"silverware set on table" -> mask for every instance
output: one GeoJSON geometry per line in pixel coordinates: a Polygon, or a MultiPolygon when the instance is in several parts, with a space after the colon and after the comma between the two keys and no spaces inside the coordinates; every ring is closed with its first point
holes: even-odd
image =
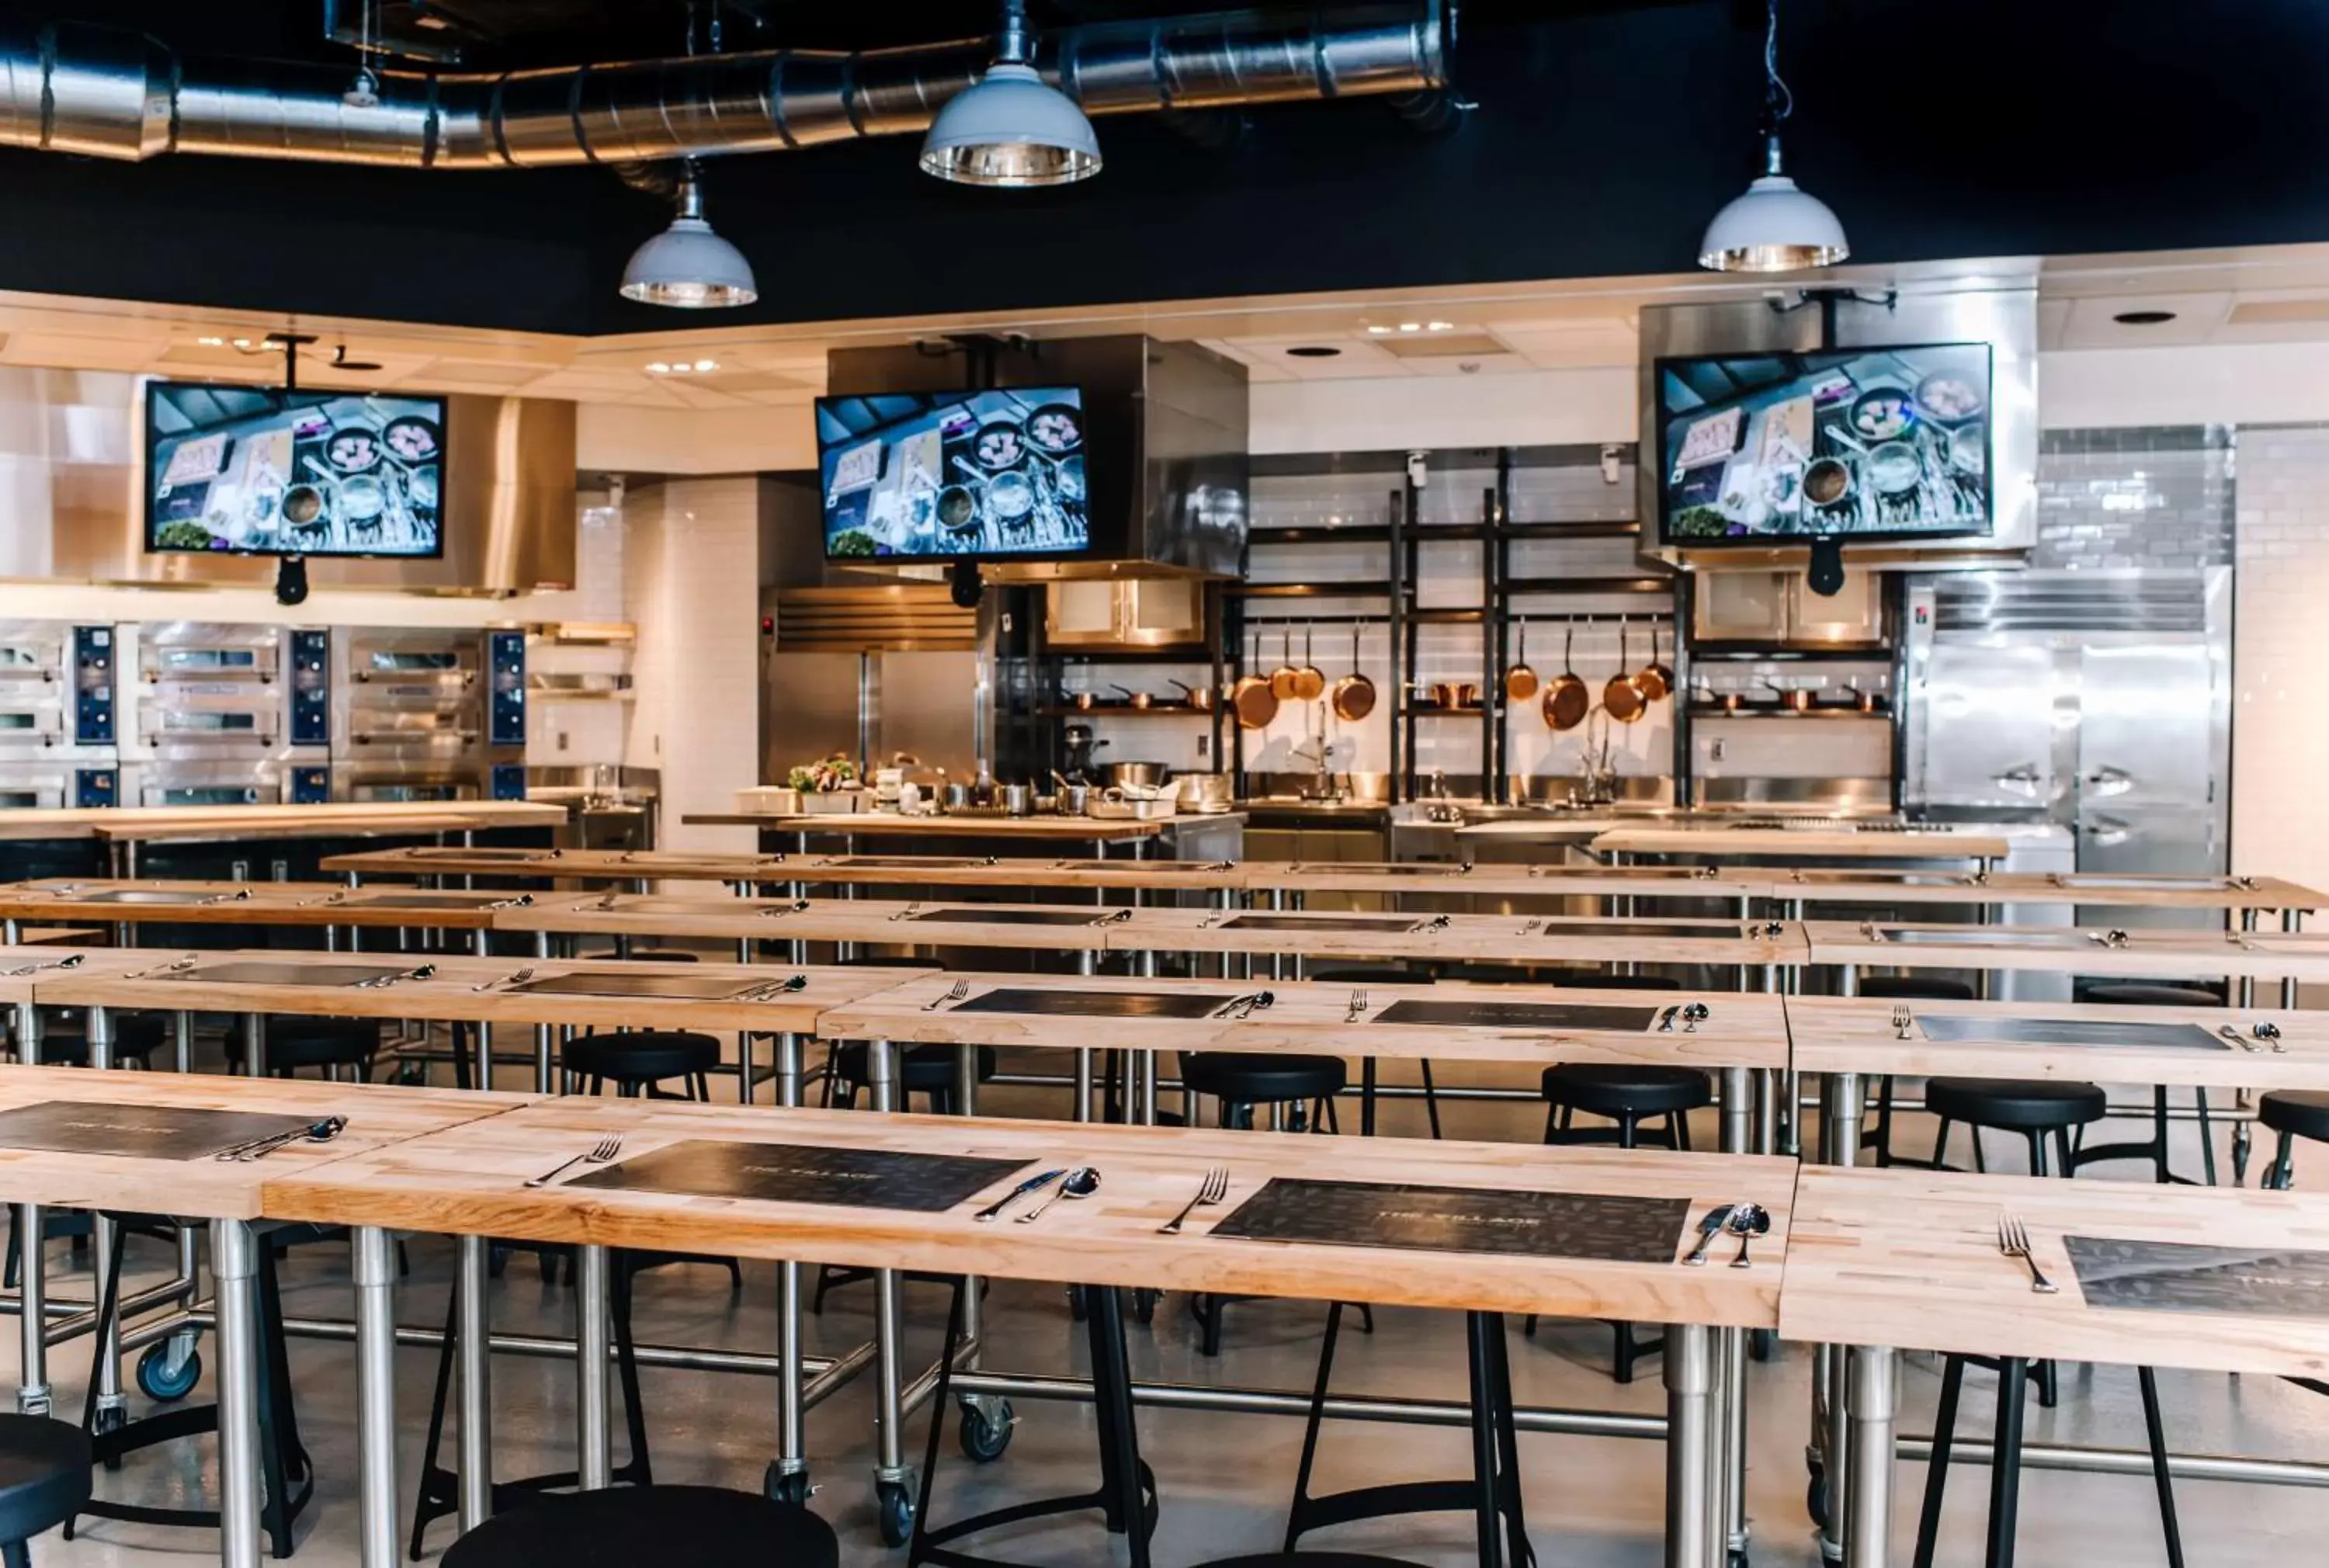
{"type": "Polygon", "coordinates": [[[790,914],[803,912],[810,908],[810,901],[806,898],[797,898],[788,902],[762,908],[759,913],[762,918],[778,918],[790,914]]]}
{"type": "Polygon", "coordinates": [[[199,961],[197,956],[190,954],[174,961],[134,972],[124,977],[131,980],[181,974],[195,967],[199,961]]]}
{"type": "Polygon", "coordinates": [[[1213,1019],[1225,1021],[1249,1019],[1256,1011],[1267,1009],[1275,1004],[1275,992],[1265,990],[1234,997],[1212,1014],[1213,1019]]]}
{"type": "Polygon", "coordinates": [[[507,975],[491,977],[472,986],[472,992],[484,992],[503,985],[515,986],[532,979],[536,972],[533,967],[525,967],[507,975]]]}
{"type": "Polygon", "coordinates": [[[528,1188],[540,1188],[577,1166],[595,1166],[612,1162],[619,1156],[623,1141],[620,1134],[605,1137],[590,1149],[562,1162],[543,1174],[527,1179],[523,1185],[528,1188]]]}
{"type": "Polygon", "coordinates": [[[966,981],[957,980],[945,991],[922,1006],[921,1010],[928,1012],[939,1010],[967,999],[970,987],[966,981]]]}
{"type": "Polygon", "coordinates": [[[1344,1024],[1355,1023],[1369,1008],[1368,992],[1363,989],[1354,989],[1349,998],[1344,1020],[1344,1024]]]}
{"type": "Polygon", "coordinates": [[[1197,1192],[1172,1219],[1160,1225],[1156,1235],[1178,1235],[1192,1214],[1199,1208],[1217,1206],[1224,1199],[1228,1188],[1229,1173],[1226,1167],[1214,1166],[1207,1169],[1197,1192]]]}
{"type": "Polygon", "coordinates": [[[808,982],[806,974],[796,972],[780,980],[765,982],[738,993],[730,1000],[744,1002],[756,1002],[770,1000],[805,990],[808,982]]]}
{"type": "Polygon", "coordinates": [[[84,962],[82,954],[73,954],[60,959],[33,962],[3,972],[8,978],[23,977],[48,971],[77,968],[84,962]]]}
{"type": "Polygon", "coordinates": [[[921,901],[918,899],[910,902],[901,908],[889,915],[886,919],[891,922],[899,922],[914,917],[922,907],[921,901]]]}
{"type": "Polygon", "coordinates": [[[1768,1234],[1771,1225],[1770,1214],[1764,1207],[1750,1201],[1714,1206],[1698,1223],[1698,1240],[1683,1261],[1686,1266],[1704,1266],[1716,1238],[1727,1235],[1738,1238],[1739,1247],[1729,1266],[1741,1270],[1751,1266],[1750,1249],[1753,1239],[1768,1234]]]}
{"type": "Polygon", "coordinates": [[[425,981],[436,974],[436,966],[431,963],[419,965],[411,969],[382,975],[356,982],[354,988],[372,990],[388,989],[406,981],[425,981]]]}
{"type": "Polygon", "coordinates": [[[2244,1035],[2232,1024],[2219,1026],[2218,1034],[2236,1047],[2251,1053],[2268,1051],[2285,1055],[2286,1049],[2278,1026],[2269,1020],[2259,1020],[2250,1026],[2249,1033],[2244,1035]]]}
{"type": "Polygon", "coordinates": [[[2029,1271],[2032,1293],[2058,1294],[2058,1287],[2048,1279],[2035,1260],[2026,1224],[2018,1216],[2004,1213],[1998,1222],[1997,1244],[2000,1254],[2021,1261],[2029,1271]]]}
{"type": "Polygon", "coordinates": [[[347,1117],[335,1115],[315,1122],[306,1126],[248,1141],[219,1152],[214,1158],[220,1161],[246,1162],[256,1160],[279,1149],[299,1142],[328,1142],[337,1138],[347,1125],[347,1117]]]}
{"type": "Polygon", "coordinates": [[[1891,1010],[1890,1022],[1898,1040],[1909,1040],[1915,1038],[1911,1032],[1916,1023],[1912,1010],[1907,1005],[1896,1005],[1891,1010]]]}

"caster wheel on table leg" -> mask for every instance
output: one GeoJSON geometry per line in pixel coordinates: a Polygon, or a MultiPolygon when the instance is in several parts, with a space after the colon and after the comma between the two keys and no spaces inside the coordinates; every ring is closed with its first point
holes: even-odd
{"type": "Polygon", "coordinates": [[[777,1461],[771,1461],[764,1473],[763,1492],[770,1500],[791,1507],[805,1507],[814,1490],[806,1469],[787,1471],[782,1469],[777,1461]]]}
{"type": "Polygon", "coordinates": [[[975,1461],[985,1464],[1001,1458],[1010,1445],[1016,1418],[1008,1401],[973,1396],[961,1401],[958,1441],[962,1454],[975,1461]]]}
{"type": "Polygon", "coordinates": [[[1806,1513],[1816,1526],[1825,1532],[1830,1525],[1828,1491],[1825,1469],[1815,1466],[1807,1482],[1806,1499],[1806,1513]]]}
{"type": "Polygon", "coordinates": [[[891,1548],[903,1547],[912,1539],[917,1503],[914,1491],[903,1482],[881,1481],[876,1488],[880,1531],[884,1544],[891,1548]]]}
{"type": "Polygon", "coordinates": [[[137,1385],[145,1395],[159,1403],[172,1403],[184,1398],[197,1385],[203,1366],[200,1356],[188,1346],[174,1365],[172,1354],[173,1342],[165,1340],[148,1347],[137,1362],[135,1374],[137,1385]]]}

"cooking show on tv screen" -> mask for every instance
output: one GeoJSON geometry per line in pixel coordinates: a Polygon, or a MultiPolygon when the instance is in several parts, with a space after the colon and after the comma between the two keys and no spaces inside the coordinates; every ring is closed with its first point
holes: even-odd
{"type": "Polygon", "coordinates": [[[1985,534],[1991,530],[1990,345],[1978,343],[1664,359],[1655,364],[1659,424],[1662,542],[1684,547],[1822,536],[1870,538],[1985,534]]]}
{"type": "Polygon", "coordinates": [[[827,557],[835,559],[1074,554],[1089,549],[1083,399],[1078,388],[821,398],[816,409],[827,557]]]}

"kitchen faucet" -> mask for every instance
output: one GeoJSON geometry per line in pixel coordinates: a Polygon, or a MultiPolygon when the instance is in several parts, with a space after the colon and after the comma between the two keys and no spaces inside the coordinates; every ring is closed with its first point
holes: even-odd
{"type": "Polygon", "coordinates": [[[1305,798],[1320,801],[1332,801],[1339,798],[1330,769],[1330,744],[1323,732],[1292,747],[1292,756],[1309,760],[1314,764],[1312,785],[1305,798]]]}

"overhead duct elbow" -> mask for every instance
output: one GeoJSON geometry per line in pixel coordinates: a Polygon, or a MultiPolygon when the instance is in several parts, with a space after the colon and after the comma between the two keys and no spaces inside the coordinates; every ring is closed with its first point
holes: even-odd
{"type": "MultiPolygon", "coordinates": [[[[523,168],[775,152],[926,130],[946,101],[976,82],[994,50],[984,38],[859,53],[774,51],[564,67],[506,74],[380,71],[373,92],[351,99],[351,71],[325,65],[183,56],[138,33],[61,21],[36,25],[0,23],[0,145],[137,162],[169,152],[422,168],[523,168]]],[[[1410,0],[1329,12],[1236,12],[1067,29],[1049,36],[1040,68],[1091,114],[1166,111],[1429,90],[1446,82],[1442,0],[1410,0]]]]}

